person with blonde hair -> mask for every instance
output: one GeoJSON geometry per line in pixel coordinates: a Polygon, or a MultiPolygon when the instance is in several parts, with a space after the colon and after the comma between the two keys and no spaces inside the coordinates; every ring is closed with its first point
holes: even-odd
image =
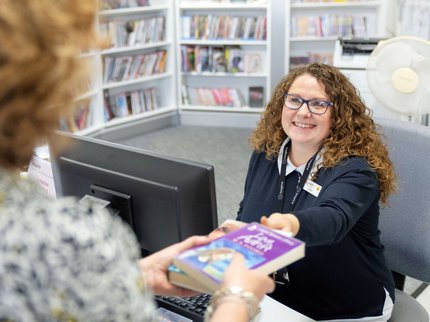
{"type": "MultiPolygon", "coordinates": [[[[35,147],[48,139],[58,126],[61,118],[72,115],[75,95],[88,79],[88,68],[78,56],[82,51],[94,48],[96,41],[94,29],[97,4],[95,0],[0,0],[0,237],[0,321],[156,321],[153,293],[187,296],[195,293],[171,284],[167,278],[167,268],[172,262],[172,258],[187,248],[209,242],[208,236],[194,236],[140,260],[139,247],[135,236],[129,227],[103,210],[79,204],[74,198],[49,199],[36,184],[19,176],[19,172],[29,164],[35,147]]],[[[275,286],[273,282],[266,274],[246,269],[243,257],[236,256],[227,271],[216,300],[211,307],[209,321],[247,321],[256,314],[259,300],[275,286]]]]}
{"type": "Polygon", "coordinates": [[[306,242],[306,257],[276,273],[274,277],[277,283],[275,292],[270,295],[279,301],[317,320],[344,321],[387,321],[391,315],[394,299],[394,285],[392,275],[385,261],[378,228],[379,202],[385,203],[390,193],[395,190],[395,174],[385,145],[367,107],[350,81],[335,67],[319,63],[312,63],[289,72],[277,86],[251,138],[253,150],[245,183],[244,196],[240,204],[237,219],[246,222],[258,221],[270,227],[290,232],[296,237],[306,242]]]}

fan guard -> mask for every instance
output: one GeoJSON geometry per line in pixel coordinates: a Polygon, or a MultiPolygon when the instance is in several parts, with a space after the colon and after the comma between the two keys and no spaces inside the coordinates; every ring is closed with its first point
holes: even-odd
{"type": "Polygon", "coordinates": [[[420,38],[403,36],[380,41],[369,57],[367,68],[367,78],[370,89],[379,102],[387,108],[399,114],[411,116],[419,116],[430,112],[430,42],[420,38]]]}

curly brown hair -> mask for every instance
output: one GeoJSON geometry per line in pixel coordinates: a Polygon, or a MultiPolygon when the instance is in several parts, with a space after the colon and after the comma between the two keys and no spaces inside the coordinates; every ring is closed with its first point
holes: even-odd
{"type": "Polygon", "coordinates": [[[377,175],[382,202],[386,204],[389,194],[395,190],[395,175],[393,165],[389,158],[387,148],[381,139],[381,131],[376,126],[372,118],[372,112],[367,108],[358,91],[351,83],[344,74],[335,67],[319,63],[314,63],[294,69],[279,82],[256,128],[251,137],[251,145],[256,151],[265,152],[268,160],[277,156],[280,146],[287,136],[282,127],[281,121],[284,102],[284,95],[289,89],[296,78],[302,75],[307,74],[315,78],[320,84],[324,85],[326,93],[334,104],[331,115],[332,126],[328,137],[324,139],[322,145],[324,149],[323,162],[323,167],[333,167],[349,156],[356,156],[365,157],[377,175]]]}
{"type": "Polygon", "coordinates": [[[2,82],[0,89],[0,166],[7,169],[19,169],[29,164],[34,147],[42,142],[57,128],[60,117],[70,114],[76,102],[72,99],[88,79],[87,68],[83,59],[79,59],[78,55],[84,50],[89,49],[95,39],[94,27],[97,4],[95,0],[0,0],[0,78],[2,82]]]}

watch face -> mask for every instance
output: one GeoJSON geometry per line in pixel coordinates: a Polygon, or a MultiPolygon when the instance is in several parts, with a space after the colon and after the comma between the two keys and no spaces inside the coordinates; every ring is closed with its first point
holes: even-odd
{"type": "Polygon", "coordinates": [[[242,287],[235,286],[237,287],[230,287],[229,289],[232,294],[239,294],[245,291],[243,289],[242,287]]]}

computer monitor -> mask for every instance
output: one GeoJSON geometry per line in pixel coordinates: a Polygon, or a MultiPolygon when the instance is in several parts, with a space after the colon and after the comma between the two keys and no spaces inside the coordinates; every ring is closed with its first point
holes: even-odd
{"type": "Polygon", "coordinates": [[[112,213],[118,215],[131,226],[141,246],[143,255],[149,254],[192,235],[206,235],[218,225],[215,189],[214,168],[210,165],[161,155],[144,150],[93,138],[75,135],[57,131],[50,144],[66,139],[67,149],[57,154],[51,152],[51,159],[57,196],[75,196],[83,200],[94,199],[101,203],[106,202],[112,213]]]}

